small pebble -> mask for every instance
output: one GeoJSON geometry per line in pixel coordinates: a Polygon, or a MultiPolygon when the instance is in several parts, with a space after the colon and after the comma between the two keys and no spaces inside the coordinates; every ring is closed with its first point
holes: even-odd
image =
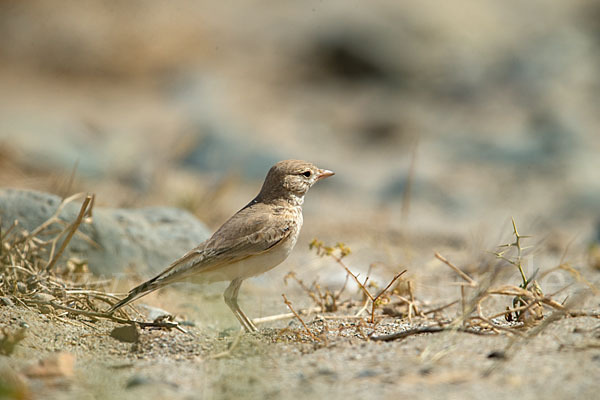
{"type": "Polygon", "coordinates": [[[50,294],[46,293],[36,293],[33,297],[34,300],[47,302],[51,301],[55,299],[55,297],[50,294]]]}
{"type": "Polygon", "coordinates": [[[22,282],[17,282],[17,290],[21,293],[26,293],[27,291],[27,286],[22,282]]]}
{"type": "Polygon", "coordinates": [[[122,342],[131,343],[135,343],[139,341],[139,333],[135,325],[125,325],[127,326],[116,327],[111,331],[110,336],[122,342]]]}
{"type": "Polygon", "coordinates": [[[146,376],[134,375],[127,381],[126,386],[127,389],[133,388],[137,386],[144,385],[152,383],[152,380],[146,376]]]}
{"type": "Polygon", "coordinates": [[[361,371],[360,371],[357,376],[359,378],[373,377],[378,375],[380,374],[376,371],[371,369],[366,369],[361,371]]]}
{"type": "Polygon", "coordinates": [[[53,309],[51,306],[47,305],[38,305],[38,307],[39,311],[43,314],[51,314],[53,313],[53,309]]]}
{"type": "Polygon", "coordinates": [[[424,367],[419,370],[419,373],[424,376],[432,374],[433,370],[433,368],[428,366],[429,367],[424,367]]]}
{"type": "Polygon", "coordinates": [[[218,337],[221,338],[231,337],[236,331],[237,333],[237,329],[233,328],[229,328],[219,332],[218,337]]]}
{"type": "Polygon", "coordinates": [[[490,352],[487,356],[487,358],[506,359],[506,355],[504,351],[498,350],[497,350],[490,352]]]}
{"type": "Polygon", "coordinates": [[[331,369],[327,368],[321,368],[316,372],[321,375],[333,376],[337,375],[335,371],[331,369]]]}
{"type": "Polygon", "coordinates": [[[6,297],[0,297],[0,304],[2,304],[4,306],[13,307],[14,305],[14,304],[10,298],[6,297]]]}

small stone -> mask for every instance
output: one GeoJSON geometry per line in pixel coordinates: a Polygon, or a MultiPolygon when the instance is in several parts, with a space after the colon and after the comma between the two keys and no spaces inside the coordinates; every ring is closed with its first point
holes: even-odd
{"type": "Polygon", "coordinates": [[[317,373],[321,375],[332,376],[336,376],[337,374],[334,370],[327,368],[321,368],[319,369],[318,369],[317,373]]]}
{"type": "Polygon", "coordinates": [[[51,314],[53,313],[53,309],[51,306],[47,305],[38,305],[38,307],[39,311],[43,314],[51,314]]]}
{"type": "Polygon", "coordinates": [[[134,375],[128,380],[126,384],[126,388],[129,389],[133,388],[137,386],[144,385],[152,383],[152,380],[146,376],[134,375]]]}
{"type": "Polygon", "coordinates": [[[404,317],[404,313],[400,310],[393,306],[385,306],[382,311],[384,315],[385,315],[396,318],[400,318],[404,317]]]}
{"type": "Polygon", "coordinates": [[[371,369],[367,369],[360,371],[357,376],[358,378],[362,378],[373,377],[378,375],[380,374],[376,371],[371,369]]]}
{"type": "Polygon", "coordinates": [[[224,330],[219,332],[218,335],[219,338],[225,338],[233,336],[233,334],[237,332],[237,329],[233,328],[228,328],[224,330]]]}
{"type": "Polygon", "coordinates": [[[500,350],[496,350],[491,352],[487,355],[487,358],[506,359],[506,355],[504,351],[500,350]]]}
{"type": "Polygon", "coordinates": [[[419,374],[423,376],[427,376],[432,374],[433,373],[433,369],[431,366],[428,366],[424,367],[419,370],[419,374]]]}
{"type": "Polygon", "coordinates": [[[48,293],[36,293],[33,297],[33,299],[38,301],[49,302],[54,300],[55,298],[55,297],[48,293]]]}
{"type": "Polygon", "coordinates": [[[10,298],[6,297],[0,297],[0,304],[4,306],[13,307],[14,305],[14,304],[10,298]]]}
{"type": "Polygon", "coordinates": [[[111,331],[110,336],[122,342],[131,343],[137,343],[139,340],[139,333],[135,325],[125,325],[127,326],[116,327],[111,331]]]}
{"type": "Polygon", "coordinates": [[[22,282],[17,282],[17,290],[21,293],[26,293],[27,291],[27,286],[22,282]]]}

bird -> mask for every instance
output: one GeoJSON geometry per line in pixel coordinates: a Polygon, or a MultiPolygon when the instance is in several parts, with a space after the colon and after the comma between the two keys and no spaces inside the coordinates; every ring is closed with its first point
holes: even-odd
{"type": "Polygon", "coordinates": [[[110,315],[123,306],[171,283],[190,279],[196,282],[209,283],[224,281],[231,281],[224,293],[224,300],[246,332],[254,332],[258,330],[254,324],[239,307],[237,299],[241,284],[245,279],[259,275],[277,266],[287,258],[296,244],[303,222],[302,207],[306,193],[316,182],[334,175],[332,171],[318,168],[312,163],[300,160],[282,160],[271,167],[257,196],[225,222],[211,237],[176,260],[156,276],[130,290],[127,296],[108,309],[110,315]]]}

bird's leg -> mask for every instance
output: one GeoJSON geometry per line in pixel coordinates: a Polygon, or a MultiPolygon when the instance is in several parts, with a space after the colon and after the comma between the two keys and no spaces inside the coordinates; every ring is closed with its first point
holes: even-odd
{"type": "Polygon", "coordinates": [[[237,297],[241,284],[241,280],[234,279],[227,288],[224,293],[224,300],[225,302],[234,314],[246,332],[250,332],[250,328],[242,318],[238,312],[239,308],[237,304],[237,297]]]}
{"type": "Polygon", "coordinates": [[[241,287],[242,279],[233,279],[224,293],[224,298],[225,302],[229,307],[232,311],[240,323],[247,332],[255,332],[259,330],[256,327],[248,317],[244,313],[240,308],[237,302],[237,299],[240,287],[241,287]]]}

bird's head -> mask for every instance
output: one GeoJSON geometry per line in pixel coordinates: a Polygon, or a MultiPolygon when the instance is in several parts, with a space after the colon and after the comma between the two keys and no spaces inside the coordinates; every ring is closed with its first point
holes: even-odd
{"type": "Polygon", "coordinates": [[[276,199],[281,197],[292,200],[297,201],[301,204],[304,196],[310,188],[313,185],[318,181],[327,177],[334,175],[332,171],[321,169],[309,162],[298,160],[285,160],[277,163],[269,170],[259,196],[264,200],[276,199]]]}

